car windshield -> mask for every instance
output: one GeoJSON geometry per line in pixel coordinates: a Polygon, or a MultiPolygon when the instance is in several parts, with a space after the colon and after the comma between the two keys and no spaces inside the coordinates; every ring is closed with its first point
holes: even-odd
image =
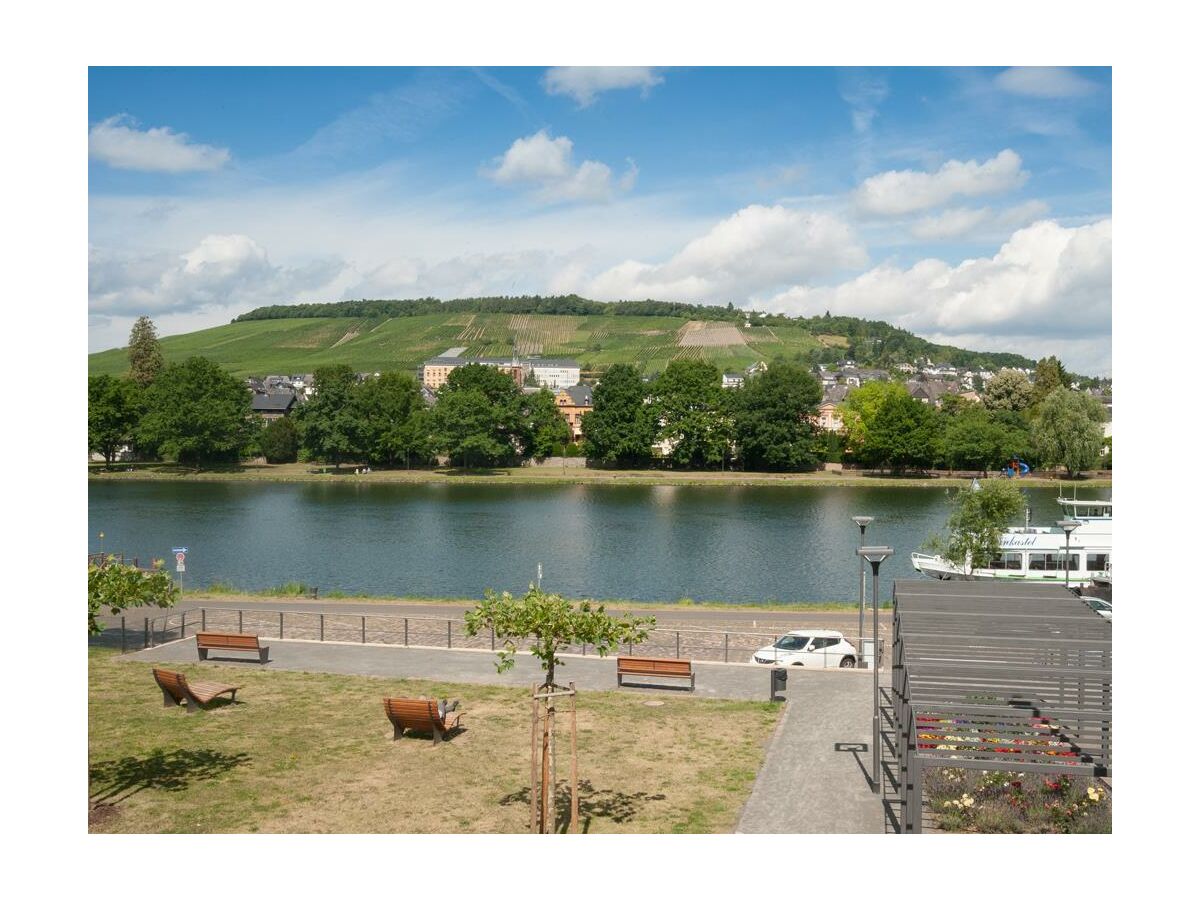
{"type": "Polygon", "coordinates": [[[801,650],[806,646],[809,640],[808,636],[785,635],[776,642],[774,646],[779,649],[790,650],[801,650]]]}

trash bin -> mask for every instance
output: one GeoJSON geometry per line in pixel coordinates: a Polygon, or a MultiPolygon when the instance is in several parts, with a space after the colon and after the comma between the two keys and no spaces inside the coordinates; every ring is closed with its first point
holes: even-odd
{"type": "Polygon", "coordinates": [[[779,696],[779,692],[786,690],[788,674],[786,668],[773,668],[771,671],[770,701],[784,701],[786,698],[779,696]]]}
{"type": "Polygon", "coordinates": [[[859,668],[871,669],[875,668],[875,664],[877,657],[874,638],[864,638],[862,641],[862,649],[860,655],[859,668]]]}

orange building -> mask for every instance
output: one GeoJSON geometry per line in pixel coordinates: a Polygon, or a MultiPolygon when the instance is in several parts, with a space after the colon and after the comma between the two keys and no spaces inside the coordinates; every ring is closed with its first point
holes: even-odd
{"type": "Polygon", "coordinates": [[[566,418],[571,430],[571,438],[573,444],[581,441],[583,436],[582,425],[582,419],[584,415],[592,410],[592,392],[589,386],[580,384],[560,390],[555,397],[555,402],[561,414],[566,418]]]}

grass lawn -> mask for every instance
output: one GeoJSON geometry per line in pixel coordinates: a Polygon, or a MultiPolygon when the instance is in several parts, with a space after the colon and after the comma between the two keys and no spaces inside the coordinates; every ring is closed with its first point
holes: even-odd
{"type": "MultiPolygon", "coordinates": [[[[89,830],[93,832],[393,832],[412,833],[521,832],[528,829],[530,699],[524,690],[411,680],[270,671],[244,666],[189,665],[180,667],[189,677],[242,685],[237,702],[190,715],[163,706],[148,664],[124,660],[111,650],[89,649],[89,830]],[[394,741],[380,701],[383,696],[460,697],[465,730],[437,748],[423,735],[394,741]]],[[[594,692],[580,695],[578,716],[581,825],[586,832],[730,832],[753,783],[780,710],[770,703],[594,692]]]]}

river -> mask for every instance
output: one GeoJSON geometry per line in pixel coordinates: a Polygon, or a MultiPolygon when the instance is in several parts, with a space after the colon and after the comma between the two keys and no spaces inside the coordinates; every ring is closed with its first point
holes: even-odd
{"type": "MultiPolygon", "coordinates": [[[[744,602],[857,601],[857,529],[850,516],[873,515],[867,543],[891,545],[897,554],[881,566],[881,597],[889,597],[893,578],[915,576],[907,556],[946,524],[951,491],[941,487],[837,486],[728,486],[265,484],[90,481],[88,549],[99,550],[98,532],[104,531],[103,549],[141,558],[166,558],[173,569],[172,547],[188,547],[186,585],[200,587],[218,581],[257,591],[292,581],[353,594],[480,597],[486,587],[520,592],[535,578],[539,561],[543,567],[543,586],[570,596],[666,601],[682,598],[744,602]]],[[[1054,488],[1024,488],[1035,525],[1061,519],[1054,488]]],[[[1110,490],[1080,489],[1079,496],[1109,498],[1110,490]]]]}

